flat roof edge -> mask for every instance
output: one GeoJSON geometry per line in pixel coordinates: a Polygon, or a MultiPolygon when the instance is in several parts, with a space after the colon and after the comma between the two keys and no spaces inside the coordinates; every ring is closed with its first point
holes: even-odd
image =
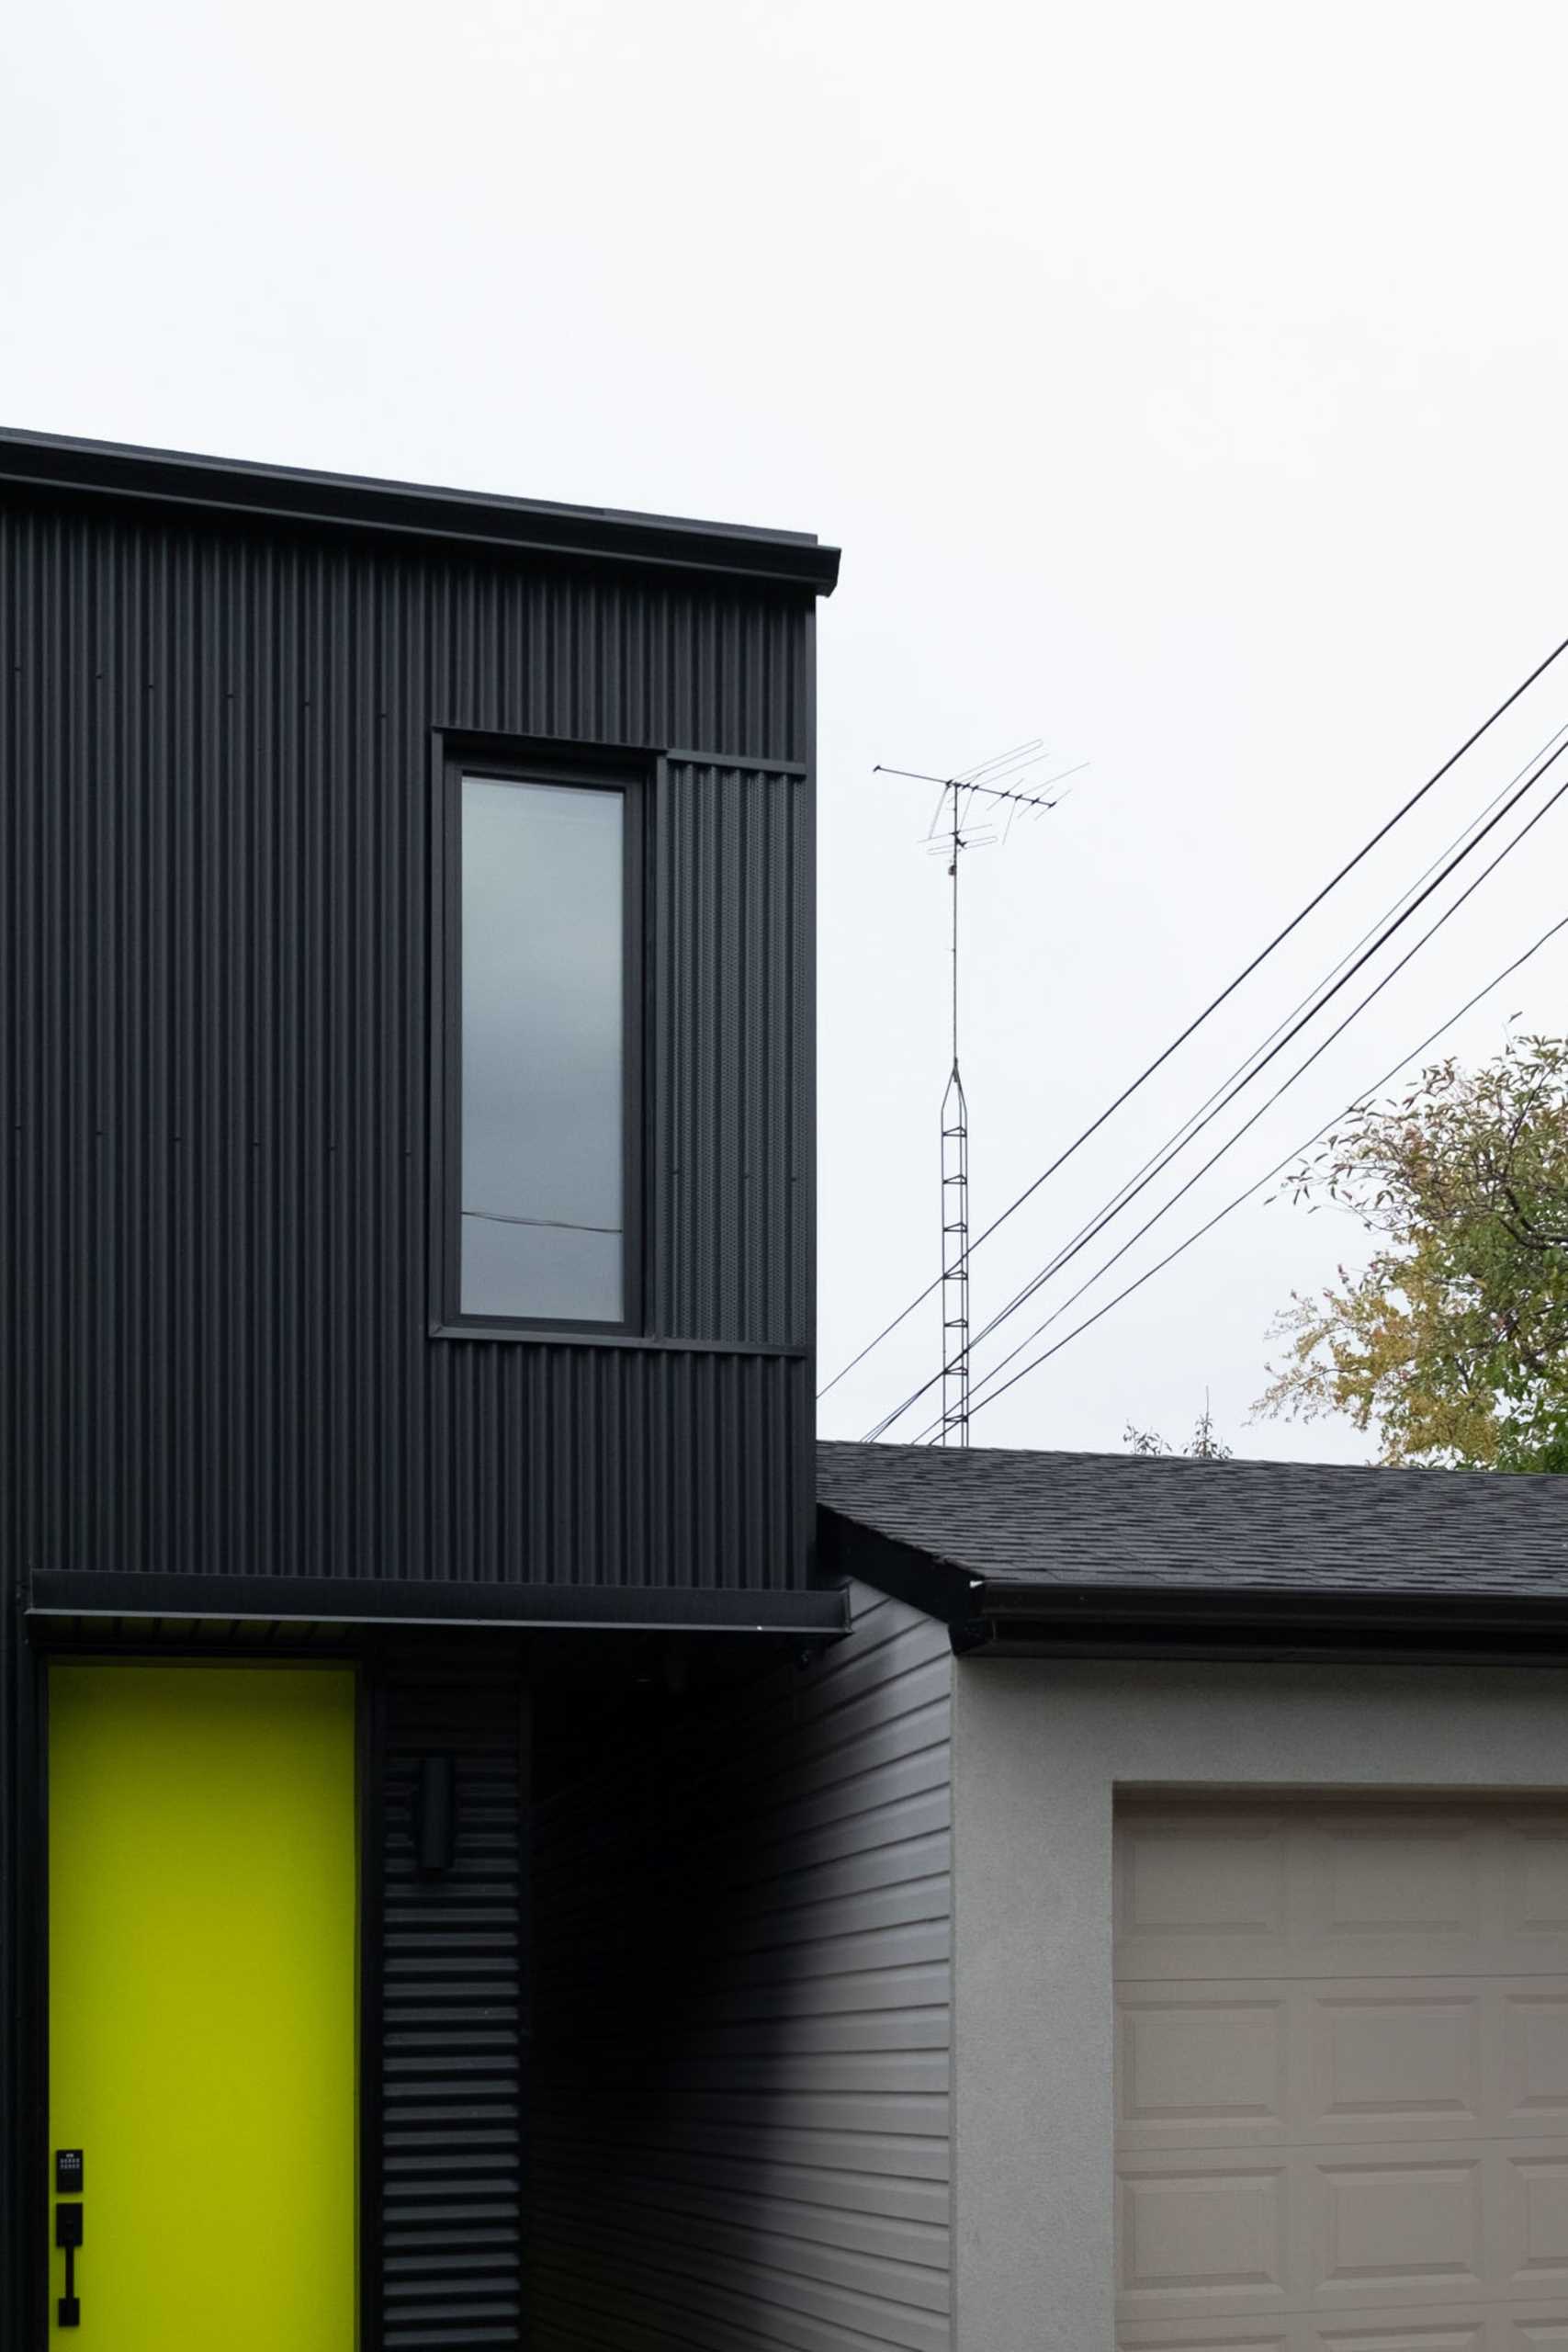
{"type": "Polygon", "coordinates": [[[190,512],[424,540],[504,554],[582,560],[830,594],[839,577],[840,551],[808,534],[531,500],[0,427],[0,488],[118,501],[166,512],[190,512]]]}

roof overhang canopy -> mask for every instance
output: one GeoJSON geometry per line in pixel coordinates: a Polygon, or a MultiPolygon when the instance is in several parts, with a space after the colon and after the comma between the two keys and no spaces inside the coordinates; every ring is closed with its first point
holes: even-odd
{"type": "Polygon", "coordinates": [[[31,1618],[176,1619],[288,1623],[493,1628],[514,1632],[599,1629],[622,1633],[772,1634],[807,1644],[838,1639],[848,1626],[844,1597],[838,1591],[637,1590],[581,1587],[400,1581],[355,1577],[235,1577],[221,1574],[39,1569],[26,1592],[26,1612],[31,1618]]]}

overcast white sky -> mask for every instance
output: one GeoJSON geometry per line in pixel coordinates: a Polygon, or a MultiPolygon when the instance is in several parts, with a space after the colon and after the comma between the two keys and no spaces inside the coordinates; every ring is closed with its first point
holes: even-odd
{"type": "MultiPolygon", "coordinates": [[[[919,850],[928,797],[870,773],[876,760],[945,770],[1036,734],[1090,771],[1061,810],[970,863],[966,1026],[976,1224],[985,1224],[1137,1070],[1568,628],[1561,549],[1567,394],[1561,107],[1568,15],[1533,5],[927,6],[924,0],[446,0],[446,6],[58,0],[8,17],[0,84],[0,417],[25,426],[517,492],[814,529],[846,550],[820,635],[821,1348],[824,1378],[930,1277],[936,1259],[937,1107],[946,1073],[943,870],[919,850]]],[[[976,1442],[1115,1448],[1128,1417],[1183,1435],[1203,1397],[1241,1452],[1365,1459],[1369,1442],[1346,1427],[1246,1430],[1273,1308],[1360,1247],[1353,1227],[1255,1203],[975,1421],[976,1442]]],[[[1568,656],[1497,746],[1472,757],[1190,1048],[975,1259],[977,1318],[1063,1242],[1568,714],[1568,656]]],[[[1337,1108],[1568,907],[1567,801],[1316,1067],[1117,1271],[1134,1272],[1337,1108]]],[[[853,1436],[933,1368],[934,1302],[826,1401],[824,1431],[853,1436]]],[[[1495,1050],[1507,1015],[1562,1029],[1568,934],[1454,1034],[1469,1057],[1495,1050]]]]}

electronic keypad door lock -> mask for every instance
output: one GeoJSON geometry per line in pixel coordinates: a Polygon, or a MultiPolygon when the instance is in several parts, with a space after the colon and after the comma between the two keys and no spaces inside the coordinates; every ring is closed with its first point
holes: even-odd
{"type": "Polygon", "coordinates": [[[84,2209],[80,2202],[60,2202],[55,2209],[55,2244],[65,2251],[65,2292],[58,2301],[58,2324],[62,2329],[80,2325],[80,2301],[75,2291],[74,2267],[75,2251],[82,2245],[84,2209]]]}

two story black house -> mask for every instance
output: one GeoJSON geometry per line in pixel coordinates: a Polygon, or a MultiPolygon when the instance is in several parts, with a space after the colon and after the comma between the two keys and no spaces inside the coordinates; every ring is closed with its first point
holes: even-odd
{"type": "Polygon", "coordinates": [[[11,433],[0,439],[0,818],[4,823],[0,1730],[0,2338],[21,2350],[61,2336],[119,2352],[837,2342],[939,2343],[944,2193],[913,2080],[895,2147],[874,2054],[829,2096],[799,2086],[798,2052],[902,2048],[854,2019],[930,2001],[917,1953],[891,1991],[824,1968],[788,1920],[795,1889],[860,1810],[908,1793],[898,1741],[856,1748],[865,1651],[813,1563],[813,622],[839,560],[812,537],[395,485],[11,433]]]}

